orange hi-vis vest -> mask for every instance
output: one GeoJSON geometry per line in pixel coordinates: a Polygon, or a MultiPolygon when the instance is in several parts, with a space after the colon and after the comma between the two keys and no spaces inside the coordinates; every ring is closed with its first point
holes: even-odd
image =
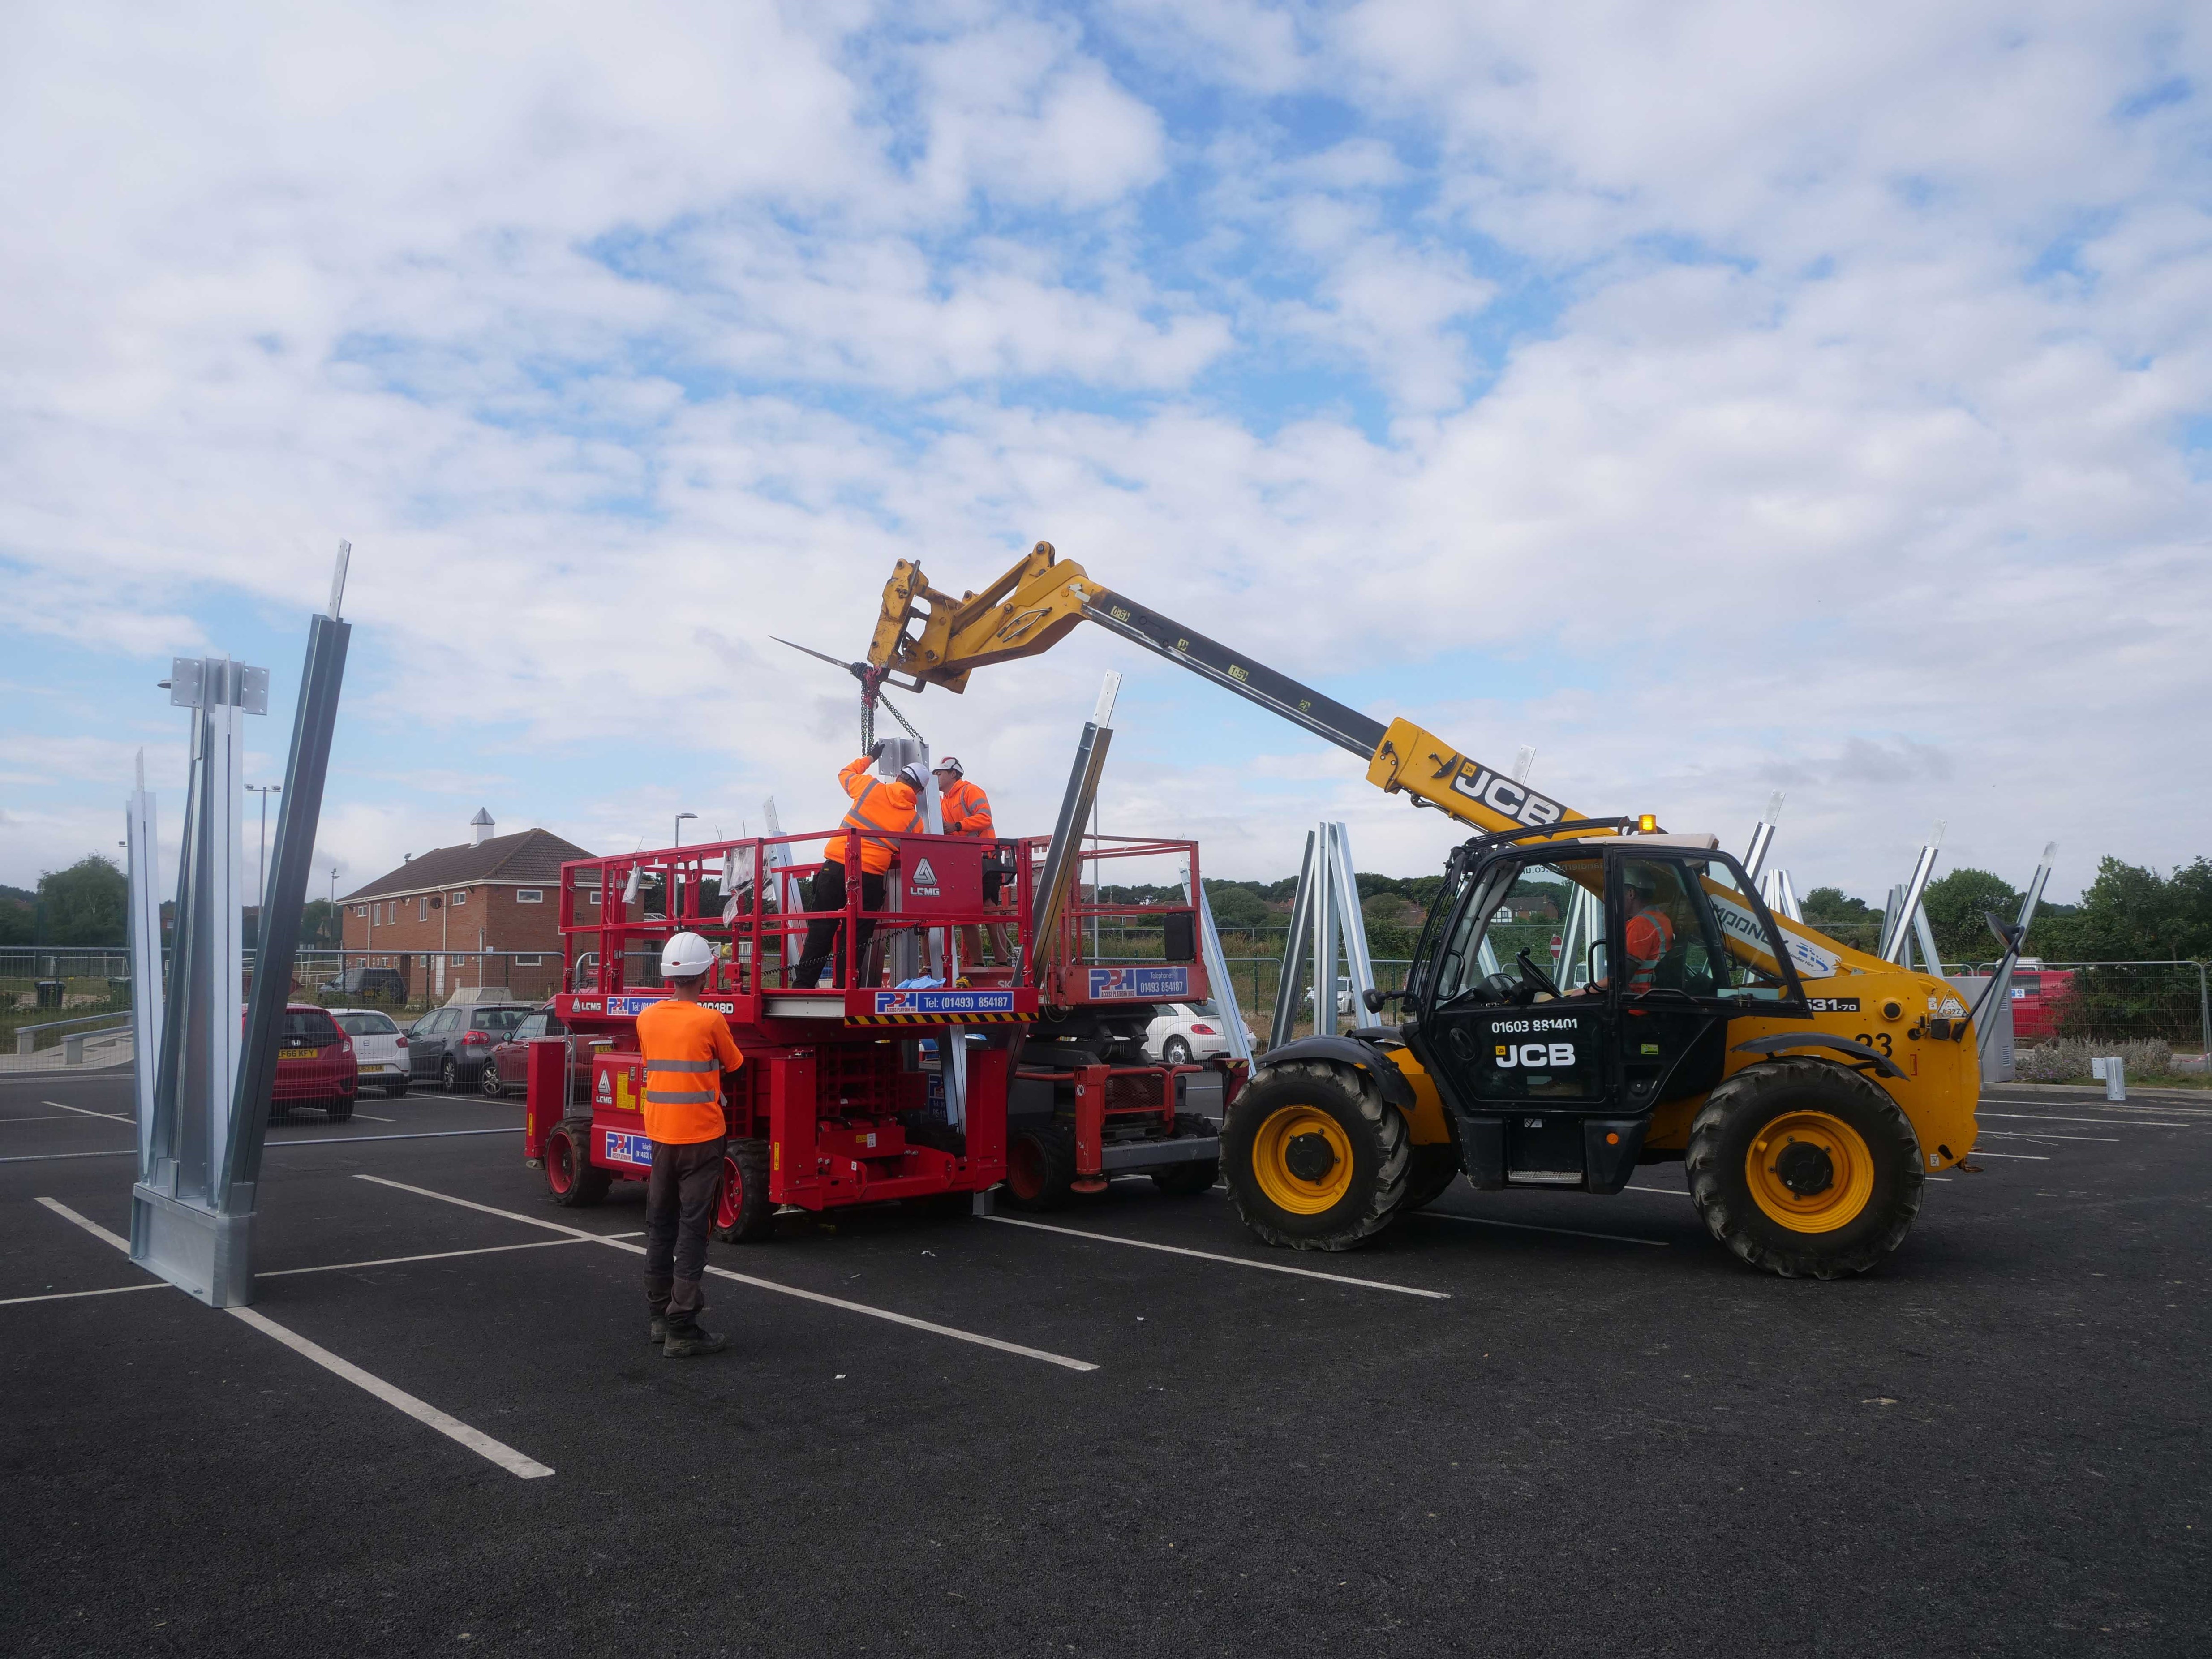
{"type": "Polygon", "coordinates": [[[642,1111],[649,1140],[685,1146],[714,1139],[726,1133],[720,1074],[741,1068],[744,1061],[724,1016],[698,1004],[670,999],[648,1005],[637,1017],[638,1040],[646,1073],[642,1111]]]}
{"type": "Polygon", "coordinates": [[[994,835],[994,826],[988,796],[980,787],[962,776],[950,790],[940,791],[939,800],[942,820],[947,833],[975,838],[989,838],[994,835]]]}
{"type": "MultiPolygon", "coordinates": [[[[839,781],[854,801],[842,822],[842,828],[858,835],[863,872],[881,875],[889,870],[896,849],[894,842],[862,833],[869,830],[902,833],[922,833],[927,826],[916,793],[904,782],[870,775],[871,759],[864,755],[841,771],[839,781]]],[[[848,843],[852,837],[841,834],[824,844],[824,861],[848,863],[848,843]]]]}
{"type": "Polygon", "coordinates": [[[1665,913],[1656,908],[1642,912],[1630,919],[1625,935],[1630,969],[1629,985],[1633,991],[1651,988],[1657,966],[1673,945],[1674,927],[1665,913]]]}

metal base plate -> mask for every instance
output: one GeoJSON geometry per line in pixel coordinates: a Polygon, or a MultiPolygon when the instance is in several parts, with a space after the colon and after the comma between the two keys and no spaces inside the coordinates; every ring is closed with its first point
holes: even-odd
{"type": "Polygon", "coordinates": [[[131,1260],[213,1308],[250,1305],[253,1294],[252,1261],[252,1214],[221,1214],[139,1184],[133,1187],[131,1260]]]}

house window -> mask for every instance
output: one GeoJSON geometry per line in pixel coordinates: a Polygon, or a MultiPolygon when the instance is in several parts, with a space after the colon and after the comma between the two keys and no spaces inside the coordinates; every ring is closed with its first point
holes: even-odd
{"type": "Polygon", "coordinates": [[[541,955],[517,955],[511,959],[514,965],[520,966],[538,967],[542,965],[544,958],[541,955]]]}
{"type": "Polygon", "coordinates": [[[418,897],[418,921],[428,921],[429,910],[429,897],[426,895],[418,897]]]}
{"type": "Polygon", "coordinates": [[[600,896],[598,890],[585,890],[580,896],[585,903],[595,905],[599,903],[600,896]]]}
{"type": "Polygon", "coordinates": [[[465,966],[469,959],[465,955],[457,953],[451,956],[450,960],[451,965],[456,968],[465,966]]]}
{"type": "Polygon", "coordinates": [[[542,903],[544,898],[543,890],[538,889],[517,889],[514,894],[514,902],[519,903],[542,903]]]}
{"type": "Polygon", "coordinates": [[[451,902],[457,907],[465,906],[467,897],[467,890],[460,890],[450,893],[451,902]]]}
{"type": "Polygon", "coordinates": [[[396,924],[398,903],[396,900],[386,903],[384,908],[386,913],[383,920],[388,924],[396,924]]]}
{"type": "Polygon", "coordinates": [[[356,918],[367,918],[368,907],[364,905],[356,905],[354,913],[356,918]]]}

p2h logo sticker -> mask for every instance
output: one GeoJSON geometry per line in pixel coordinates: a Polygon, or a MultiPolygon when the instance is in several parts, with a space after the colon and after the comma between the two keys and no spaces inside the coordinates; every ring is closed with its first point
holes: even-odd
{"type": "Polygon", "coordinates": [[[1495,1064],[1501,1068],[1571,1068],[1577,1064],[1575,1048],[1571,1042],[1531,1042],[1515,1045],[1497,1045],[1495,1064]]]}

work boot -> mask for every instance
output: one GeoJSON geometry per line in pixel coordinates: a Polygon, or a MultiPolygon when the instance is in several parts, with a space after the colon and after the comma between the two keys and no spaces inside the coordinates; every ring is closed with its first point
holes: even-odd
{"type": "Polygon", "coordinates": [[[659,1346],[662,1345],[667,1334],[667,1319],[664,1314],[655,1313],[651,1316],[649,1328],[649,1342],[653,1346],[659,1346]]]}
{"type": "Polygon", "coordinates": [[[671,1319],[662,1350],[664,1357],[678,1358],[702,1356],[721,1351],[727,1345],[725,1335],[707,1331],[692,1320],[679,1322],[671,1319]]]}

